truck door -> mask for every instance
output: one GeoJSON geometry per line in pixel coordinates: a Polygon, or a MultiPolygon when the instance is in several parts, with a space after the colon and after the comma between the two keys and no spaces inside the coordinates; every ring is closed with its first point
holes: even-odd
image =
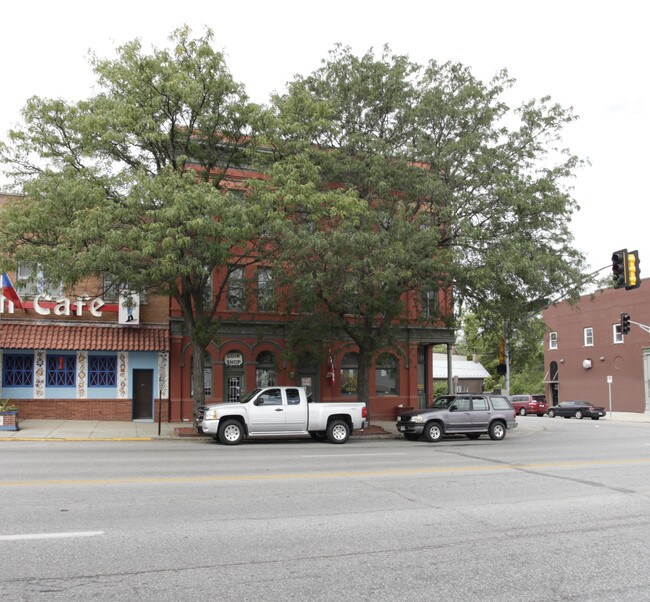
{"type": "Polygon", "coordinates": [[[285,406],[283,404],[282,391],[278,388],[271,388],[261,392],[256,399],[251,402],[253,405],[250,412],[250,429],[251,433],[266,433],[281,432],[285,430],[285,406]]]}
{"type": "Polygon", "coordinates": [[[308,409],[306,400],[300,398],[300,390],[297,388],[288,388],[284,391],[286,396],[285,403],[285,422],[287,431],[303,432],[307,429],[308,413],[308,409]]]}

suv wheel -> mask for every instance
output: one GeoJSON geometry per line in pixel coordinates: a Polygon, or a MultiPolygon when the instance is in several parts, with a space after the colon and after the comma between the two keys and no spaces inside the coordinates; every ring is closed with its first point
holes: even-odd
{"type": "Polygon", "coordinates": [[[441,440],[443,435],[443,431],[441,425],[436,422],[432,422],[427,424],[424,430],[424,435],[427,441],[432,442],[437,442],[441,440]]]}
{"type": "Polygon", "coordinates": [[[495,421],[490,425],[489,430],[489,435],[492,440],[501,440],[505,438],[506,432],[506,428],[504,424],[499,421],[495,421]]]}
{"type": "Polygon", "coordinates": [[[521,416],[525,416],[527,413],[526,409],[523,407],[521,407],[519,411],[519,415],[521,416]]]}

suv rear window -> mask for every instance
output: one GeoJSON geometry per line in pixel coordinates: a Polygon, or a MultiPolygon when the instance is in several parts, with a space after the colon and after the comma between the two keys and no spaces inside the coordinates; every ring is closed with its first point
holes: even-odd
{"type": "Polygon", "coordinates": [[[513,409],[506,397],[498,397],[494,396],[496,397],[491,397],[492,405],[495,410],[504,410],[513,409]]]}
{"type": "Polygon", "coordinates": [[[542,403],[546,402],[546,398],[545,395],[533,395],[532,397],[535,401],[542,402],[542,403]]]}

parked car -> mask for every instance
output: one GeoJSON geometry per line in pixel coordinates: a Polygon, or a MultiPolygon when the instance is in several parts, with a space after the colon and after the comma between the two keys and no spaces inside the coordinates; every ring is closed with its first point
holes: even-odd
{"type": "Polygon", "coordinates": [[[597,406],[585,401],[579,401],[571,400],[569,401],[564,401],[555,406],[550,407],[547,412],[548,416],[552,418],[556,416],[562,416],[566,418],[574,417],[578,419],[585,417],[589,417],[593,420],[597,420],[601,417],[606,417],[606,412],[605,408],[597,406]]]}
{"type": "Polygon", "coordinates": [[[478,439],[481,434],[488,434],[492,440],[502,440],[506,435],[507,429],[517,428],[515,411],[506,396],[481,394],[483,395],[461,394],[443,396],[436,399],[430,408],[410,411],[400,414],[396,421],[397,430],[404,435],[407,440],[416,441],[423,435],[428,442],[439,442],[445,435],[456,434],[463,434],[472,439],[478,439]]]}
{"type": "Polygon", "coordinates": [[[202,412],[201,433],[214,437],[219,442],[226,445],[239,444],[244,438],[265,437],[283,437],[309,434],[314,440],[340,444],[346,442],[353,430],[360,430],[368,427],[366,403],[360,402],[332,402],[310,403],[310,399],[304,387],[292,386],[276,386],[272,387],[257,388],[243,395],[238,403],[208,404],[202,412]]]}
{"type": "Polygon", "coordinates": [[[522,394],[518,395],[512,395],[509,399],[515,410],[520,416],[524,416],[527,414],[535,414],[538,416],[544,416],[548,408],[548,404],[546,400],[546,396],[542,394],[536,394],[532,395],[528,394],[522,394]]]}

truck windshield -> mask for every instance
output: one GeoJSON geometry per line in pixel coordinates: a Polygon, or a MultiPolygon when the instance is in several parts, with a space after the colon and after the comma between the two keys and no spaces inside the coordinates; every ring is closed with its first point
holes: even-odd
{"type": "Polygon", "coordinates": [[[240,403],[246,403],[248,402],[262,390],[258,388],[256,388],[252,390],[243,394],[240,399],[240,403]]]}

